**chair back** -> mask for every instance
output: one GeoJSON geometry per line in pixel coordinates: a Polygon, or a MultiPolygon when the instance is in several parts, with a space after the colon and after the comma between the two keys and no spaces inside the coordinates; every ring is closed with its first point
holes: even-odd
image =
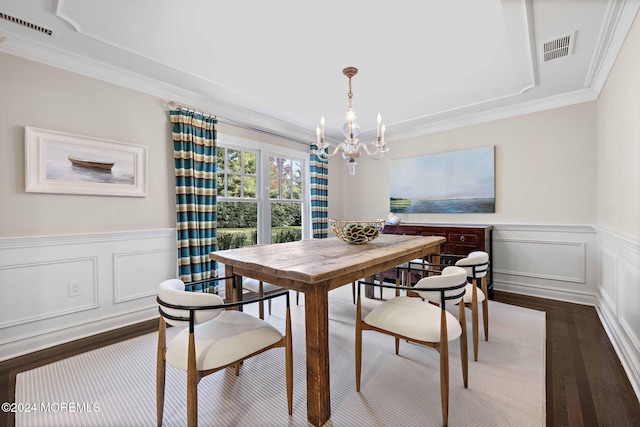
{"type": "Polygon", "coordinates": [[[478,279],[487,275],[489,263],[489,256],[487,252],[481,251],[473,251],[465,258],[458,260],[455,265],[464,268],[467,272],[467,277],[472,278],[478,279]]]}
{"type": "Polygon", "coordinates": [[[423,298],[429,301],[438,303],[443,306],[445,303],[452,304],[457,304],[463,298],[467,281],[467,273],[464,268],[453,266],[448,266],[443,269],[440,275],[427,276],[419,280],[414,287],[415,291],[423,298]]]}
{"type": "MultiPolygon", "coordinates": [[[[166,322],[173,326],[184,327],[189,326],[189,320],[190,312],[189,308],[194,309],[200,307],[220,305],[225,301],[219,296],[211,293],[186,291],[184,282],[179,279],[170,279],[160,283],[158,291],[158,298],[162,303],[182,307],[180,308],[173,308],[160,304],[160,312],[163,316],[166,322]],[[178,320],[167,317],[163,314],[183,319],[178,320]]],[[[195,324],[202,323],[217,317],[223,310],[195,310],[195,324]]]]}

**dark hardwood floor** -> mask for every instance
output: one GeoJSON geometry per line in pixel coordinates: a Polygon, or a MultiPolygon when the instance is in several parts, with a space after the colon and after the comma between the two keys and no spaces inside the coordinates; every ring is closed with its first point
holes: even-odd
{"type": "Polygon", "coordinates": [[[640,426],[640,402],[635,394],[620,362],[594,308],[594,307],[495,291],[494,300],[546,312],[546,370],[547,426],[640,426]]]}
{"type": "MultiPolygon", "coordinates": [[[[494,291],[494,300],[546,312],[546,366],[547,426],[640,426],[640,403],[633,390],[593,307],[494,291]]],[[[23,356],[0,363],[0,402],[14,402],[16,374],[74,355],[157,330],[157,321],[154,320],[101,334],[23,356]]],[[[14,416],[0,411],[0,426],[14,426],[14,416]]]]}

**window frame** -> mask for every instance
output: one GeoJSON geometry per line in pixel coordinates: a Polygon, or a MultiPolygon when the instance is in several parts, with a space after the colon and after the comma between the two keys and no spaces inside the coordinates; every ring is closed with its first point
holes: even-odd
{"type": "MultiPolygon", "coordinates": [[[[266,143],[225,134],[218,133],[217,142],[217,149],[224,148],[256,153],[256,198],[231,197],[218,195],[217,202],[252,202],[258,204],[257,236],[258,244],[271,243],[271,211],[273,202],[279,203],[284,202],[301,204],[302,239],[310,238],[311,233],[310,212],[309,169],[308,151],[301,151],[266,143]],[[269,194],[269,160],[270,156],[287,159],[300,162],[301,180],[301,199],[270,199],[269,194]]],[[[226,180],[223,188],[228,189],[226,180]]]]}

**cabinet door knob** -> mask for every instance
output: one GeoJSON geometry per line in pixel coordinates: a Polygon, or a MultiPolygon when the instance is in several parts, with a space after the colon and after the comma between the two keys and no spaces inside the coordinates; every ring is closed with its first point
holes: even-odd
{"type": "Polygon", "coordinates": [[[465,237],[464,236],[460,236],[460,241],[464,241],[463,242],[465,241],[465,237]]]}

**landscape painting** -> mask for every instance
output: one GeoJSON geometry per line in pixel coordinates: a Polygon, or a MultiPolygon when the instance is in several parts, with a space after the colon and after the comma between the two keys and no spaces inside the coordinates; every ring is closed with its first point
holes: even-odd
{"type": "Polygon", "coordinates": [[[390,211],[396,213],[495,213],[495,146],[489,146],[471,149],[454,151],[401,159],[392,159],[390,167],[390,211]]]}
{"type": "Polygon", "coordinates": [[[143,146],[116,141],[112,141],[85,136],[74,135],[56,131],[26,127],[25,132],[26,180],[26,192],[34,192],[142,197],[146,196],[147,148],[143,146]]]}

